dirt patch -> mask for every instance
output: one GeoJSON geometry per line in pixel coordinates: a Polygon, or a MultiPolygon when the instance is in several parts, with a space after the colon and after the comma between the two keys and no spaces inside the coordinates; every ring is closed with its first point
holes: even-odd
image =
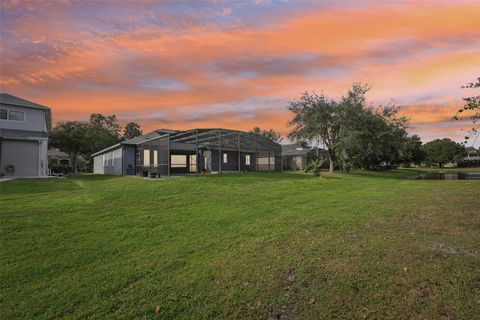
{"type": "Polygon", "coordinates": [[[480,254],[477,252],[473,252],[453,246],[443,242],[440,242],[432,241],[430,247],[436,251],[439,251],[443,253],[450,254],[457,254],[474,257],[479,258],[480,254]]]}

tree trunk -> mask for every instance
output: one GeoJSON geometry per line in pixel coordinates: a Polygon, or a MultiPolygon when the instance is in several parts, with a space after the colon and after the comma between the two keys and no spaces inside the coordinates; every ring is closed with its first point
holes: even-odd
{"type": "Polygon", "coordinates": [[[329,148],[328,152],[329,158],[329,170],[332,174],[334,171],[334,156],[332,154],[333,150],[332,152],[329,148]]]}
{"type": "Polygon", "coordinates": [[[77,156],[76,153],[72,152],[71,154],[70,152],[70,159],[73,171],[73,172],[77,172],[76,163],[75,164],[77,156]]]}

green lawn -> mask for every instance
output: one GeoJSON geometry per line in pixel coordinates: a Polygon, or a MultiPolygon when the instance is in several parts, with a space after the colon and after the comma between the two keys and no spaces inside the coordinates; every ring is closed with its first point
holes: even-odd
{"type": "Polygon", "coordinates": [[[150,181],[135,178],[85,175],[53,180],[17,180],[1,184],[0,207],[1,226],[0,315],[1,319],[146,319],[364,319],[478,319],[480,307],[480,181],[415,181],[402,178],[413,171],[401,170],[393,172],[337,174],[319,179],[300,173],[229,174],[150,181]]]}

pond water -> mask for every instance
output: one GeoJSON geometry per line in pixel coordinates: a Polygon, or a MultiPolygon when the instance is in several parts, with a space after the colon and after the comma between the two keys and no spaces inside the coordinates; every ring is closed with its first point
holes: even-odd
{"type": "Polygon", "coordinates": [[[411,178],[415,179],[436,180],[480,180],[480,173],[475,173],[453,172],[449,173],[441,172],[427,172],[429,173],[425,173],[411,177],[411,178]]]}

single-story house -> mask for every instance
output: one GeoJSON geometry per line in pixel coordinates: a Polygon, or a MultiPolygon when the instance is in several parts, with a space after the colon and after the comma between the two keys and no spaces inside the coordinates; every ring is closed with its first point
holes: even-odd
{"type": "Polygon", "coordinates": [[[53,170],[59,169],[73,171],[80,171],[85,170],[86,166],[86,160],[82,156],[78,156],[75,162],[75,167],[73,164],[70,156],[66,153],[57,148],[48,148],[48,158],[49,168],[53,170]]]}
{"type": "Polygon", "coordinates": [[[328,159],[328,154],[327,150],[321,148],[309,146],[302,142],[298,142],[292,144],[282,145],[283,170],[300,170],[304,171],[311,160],[318,159],[328,159]]]}
{"type": "Polygon", "coordinates": [[[93,161],[94,173],[101,174],[124,175],[137,175],[147,177],[161,177],[175,175],[248,171],[282,171],[282,165],[281,146],[265,137],[240,131],[216,128],[214,129],[194,129],[185,131],[164,129],[156,130],[141,136],[133,138],[99,151],[92,155],[93,161]]]}
{"type": "Polygon", "coordinates": [[[51,128],[52,122],[50,108],[6,93],[0,93],[0,174],[8,176],[27,177],[46,176],[48,167],[47,151],[48,147],[48,132],[51,128]]]}

